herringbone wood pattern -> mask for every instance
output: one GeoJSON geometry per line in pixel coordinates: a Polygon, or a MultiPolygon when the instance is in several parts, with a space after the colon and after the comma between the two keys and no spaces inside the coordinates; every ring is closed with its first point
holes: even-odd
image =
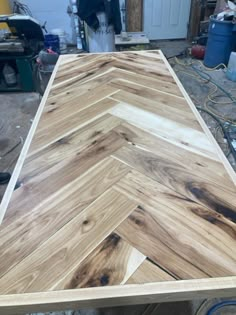
{"type": "Polygon", "coordinates": [[[232,276],[236,274],[236,248],[235,244],[236,230],[236,200],[235,187],[218,154],[216,146],[206,134],[172,76],[158,51],[98,55],[68,56],[60,59],[60,65],[19,178],[21,185],[14,193],[0,229],[0,294],[24,293],[114,285],[134,284],[185,279],[232,276]]]}

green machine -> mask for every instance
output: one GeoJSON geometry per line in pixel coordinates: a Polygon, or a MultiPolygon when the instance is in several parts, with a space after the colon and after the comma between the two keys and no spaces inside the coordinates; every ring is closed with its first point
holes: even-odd
{"type": "Polygon", "coordinates": [[[29,16],[15,14],[13,15],[0,15],[0,23],[5,23],[9,27],[6,31],[0,33],[0,92],[20,91],[29,92],[35,91],[35,83],[33,71],[35,60],[35,58],[44,45],[44,37],[42,29],[38,21],[29,16]],[[4,75],[4,71],[6,72],[7,67],[11,69],[15,74],[16,79],[16,83],[11,86],[7,85],[4,75]]]}

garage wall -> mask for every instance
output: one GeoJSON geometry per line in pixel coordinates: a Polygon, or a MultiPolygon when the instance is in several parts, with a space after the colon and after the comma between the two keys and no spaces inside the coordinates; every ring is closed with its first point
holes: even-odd
{"type": "Polygon", "coordinates": [[[57,28],[64,29],[67,34],[69,43],[75,42],[74,27],[73,21],[67,13],[67,8],[70,3],[70,0],[21,0],[21,2],[27,5],[30,9],[32,13],[34,18],[36,19],[42,24],[47,21],[46,27],[49,33],[53,29],[57,28]]]}

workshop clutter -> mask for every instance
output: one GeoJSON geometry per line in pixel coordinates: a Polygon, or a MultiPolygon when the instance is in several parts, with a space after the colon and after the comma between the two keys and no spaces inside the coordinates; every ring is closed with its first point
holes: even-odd
{"type": "Polygon", "coordinates": [[[210,19],[208,38],[205,56],[204,61],[205,66],[213,68],[222,63],[226,65],[228,64],[229,59],[231,52],[236,49],[236,29],[234,23],[231,21],[225,20],[221,21],[217,19],[217,16],[212,16],[210,19]]]}
{"type": "Polygon", "coordinates": [[[0,79],[1,77],[0,88],[0,92],[9,91],[21,91],[30,92],[35,90],[35,87],[33,77],[33,70],[34,58],[44,46],[44,36],[41,25],[36,20],[29,16],[20,14],[16,14],[12,15],[0,15],[0,25],[5,25],[8,27],[1,30],[0,43],[0,79]]]}
{"type": "Polygon", "coordinates": [[[55,36],[58,36],[59,40],[59,44],[60,52],[61,54],[66,53],[67,53],[67,37],[65,31],[59,28],[55,29],[53,29],[50,33],[55,36]]]}
{"type": "Polygon", "coordinates": [[[228,1],[227,5],[225,5],[224,10],[223,8],[222,12],[218,13],[216,17],[217,20],[222,21],[226,21],[233,20],[236,14],[236,6],[233,1],[228,1]]]}

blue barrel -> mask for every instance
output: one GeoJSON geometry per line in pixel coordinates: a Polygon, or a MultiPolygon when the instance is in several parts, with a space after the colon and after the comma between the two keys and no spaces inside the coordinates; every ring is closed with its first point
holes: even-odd
{"type": "Polygon", "coordinates": [[[45,38],[44,44],[45,48],[49,48],[53,50],[55,52],[60,53],[60,40],[58,35],[48,34],[47,35],[46,33],[45,38]]]}
{"type": "Polygon", "coordinates": [[[215,67],[221,63],[228,64],[229,58],[231,53],[236,47],[236,33],[234,27],[235,25],[230,21],[220,21],[216,20],[215,16],[211,16],[210,21],[208,39],[205,56],[204,61],[204,65],[210,68],[215,67]]]}

